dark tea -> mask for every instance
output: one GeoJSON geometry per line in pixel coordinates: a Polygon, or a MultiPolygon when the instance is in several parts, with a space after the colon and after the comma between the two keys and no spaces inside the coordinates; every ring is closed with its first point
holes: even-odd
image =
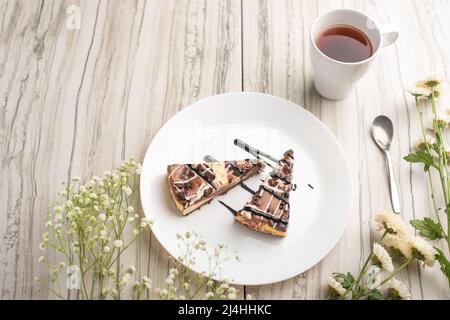
{"type": "Polygon", "coordinates": [[[329,57],[340,62],[353,63],[363,61],[371,57],[373,53],[373,48],[368,36],[357,28],[347,25],[335,25],[329,27],[319,35],[316,41],[316,44],[320,51],[329,57]]]}

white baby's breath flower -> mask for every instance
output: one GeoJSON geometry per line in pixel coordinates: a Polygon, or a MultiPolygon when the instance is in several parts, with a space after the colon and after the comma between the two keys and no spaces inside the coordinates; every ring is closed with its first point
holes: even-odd
{"type": "Polygon", "coordinates": [[[131,188],[127,186],[123,186],[122,189],[125,194],[127,195],[125,196],[130,196],[132,193],[133,192],[131,188]]]}
{"type": "Polygon", "coordinates": [[[130,205],[127,209],[127,212],[130,213],[134,212],[134,208],[131,206],[130,205]]]}
{"type": "Polygon", "coordinates": [[[122,277],[121,282],[123,286],[127,286],[128,285],[131,278],[131,277],[130,273],[125,273],[122,277]]]}
{"type": "Polygon", "coordinates": [[[235,295],[237,294],[231,293],[228,294],[228,299],[232,300],[236,299],[237,296],[235,295]]]}
{"type": "Polygon", "coordinates": [[[145,228],[149,226],[152,226],[153,225],[153,221],[145,217],[141,219],[141,223],[140,224],[141,228],[145,228]]]}
{"type": "Polygon", "coordinates": [[[174,284],[174,283],[173,279],[169,278],[168,278],[165,280],[166,284],[170,285],[169,286],[174,284]]]}
{"type": "Polygon", "coordinates": [[[404,258],[409,259],[412,255],[412,246],[411,242],[409,238],[401,238],[395,235],[387,234],[383,240],[383,244],[388,248],[392,250],[397,253],[401,254],[404,258]]]}
{"type": "Polygon", "coordinates": [[[342,297],[345,295],[346,291],[346,290],[342,285],[341,283],[335,280],[335,278],[330,276],[327,280],[328,284],[328,286],[332,292],[342,297]]]}
{"type": "Polygon", "coordinates": [[[113,243],[115,247],[119,248],[123,246],[123,241],[119,239],[118,239],[113,242],[113,243]]]}
{"type": "Polygon", "coordinates": [[[133,229],[132,234],[133,232],[133,236],[137,236],[139,234],[139,230],[137,229],[133,229]]]}
{"type": "Polygon", "coordinates": [[[130,222],[134,222],[135,220],[134,216],[132,216],[127,219],[129,223],[130,222]]]}
{"type": "Polygon", "coordinates": [[[55,206],[53,210],[55,213],[61,213],[63,209],[62,208],[61,206],[55,206]]]}
{"type": "Polygon", "coordinates": [[[420,237],[413,237],[411,240],[412,252],[414,257],[419,260],[424,262],[424,264],[430,267],[433,267],[435,262],[435,256],[437,252],[436,251],[426,240],[420,237]]]}
{"type": "Polygon", "coordinates": [[[383,212],[376,215],[375,222],[378,230],[386,231],[391,234],[395,234],[401,237],[407,237],[407,228],[404,222],[399,216],[394,213],[390,212],[383,212]]]}
{"type": "Polygon", "coordinates": [[[41,251],[45,251],[47,249],[47,245],[43,242],[42,241],[39,245],[39,248],[41,251]]]}
{"type": "Polygon", "coordinates": [[[108,253],[110,252],[110,247],[108,246],[104,246],[103,251],[103,252],[108,253]]]}
{"type": "Polygon", "coordinates": [[[205,294],[205,299],[208,300],[213,299],[214,297],[214,293],[210,291],[205,294]]]}
{"type": "Polygon", "coordinates": [[[207,282],[207,286],[209,286],[209,287],[213,285],[215,283],[211,280],[208,280],[207,282]]]}
{"type": "Polygon", "coordinates": [[[133,265],[131,265],[128,269],[128,273],[133,274],[136,272],[136,267],[133,265]]]}
{"type": "Polygon", "coordinates": [[[394,270],[392,259],[388,253],[384,248],[384,247],[377,243],[375,243],[373,247],[373,264],[376,265],[382,269],[386,271],[391,272],[394,270]]]}
{"type": "Polygon", "coordinates": [[[177,275],[179,274],[179,272],[177,268],[171,268],[169,271],[170,274],[177,275]]]}
{"type": "Polygon", "coordinates": [[[76,182],[80,181],[81,178],[78,176],[73,176],[72,179],[72,181],[76,182]]]}
{"type": "Polygon", "coordinates": [[[386,285],[387,293],[388,291],[388,296],[394,299],[401,299],[405,300],[410,298],[410,293],[406,285],[402,282],[394,278],[393,277],[386,285]]]}

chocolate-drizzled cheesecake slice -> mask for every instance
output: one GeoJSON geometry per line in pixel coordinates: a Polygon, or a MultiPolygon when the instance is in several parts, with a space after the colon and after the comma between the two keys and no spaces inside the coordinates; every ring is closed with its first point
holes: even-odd
{"type": "Polygon", "coordinates": [[[253,230],[281,237],[286,237],[288,228],[290,210],[289,203],[289,194],[291,190],[292,174],[294,157],[292,149],[284,153],[283,157],[278,163],[268,178],[260,186],[258,190],[242,209],[235,214],[235,220],[253,230]]]}
{"type": "Polygon", "coordinates": [[[261,171],[264,166],[263,162],[259,160],[247,160],[237,161],[212,162],[196,164],[174,164],[167,167],[169,190],[176,205],[182,215],[186,215],[199,208],[204,204],[209,202],[215,197],[226,192],[242,181],[261,171]]]}

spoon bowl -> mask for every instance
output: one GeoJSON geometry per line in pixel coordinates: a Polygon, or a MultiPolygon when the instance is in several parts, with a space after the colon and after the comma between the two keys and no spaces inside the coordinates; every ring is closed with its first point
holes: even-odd
{"type": "Polygon", "coordinates": [[[376,118],[373,122],[372,129],[372,135],[375,142],[379,148],[385,151],[389,150],[393,137],[393,124],[391,120],[387,116],[381,115],[376,118]]]}

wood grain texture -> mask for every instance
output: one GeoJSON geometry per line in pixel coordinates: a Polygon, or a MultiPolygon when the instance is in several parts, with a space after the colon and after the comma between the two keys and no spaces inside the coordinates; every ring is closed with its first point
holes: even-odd
{"type": "MultiPolygon", "coordinates": [[[[18,0],[0,2],[0,199],[0,299],[48,299],[46,291],[38,291],[33,282],[34,275],[46,279],[36,260],[41,254],[38,247],[48,206],[54,204],[62,182],[74,174],[87,178],[112,167],[131,155],[141,160],[150,141],[163,124],[177,112],[198,99],[223,92],[244,90],[264,92],[287,98],[311,111],[329,127],[341,143],[350,161],[355,195],[351,219],[343,238],[323,261],[309,271],[290,280],[268,286],[240,288],[240,294],[251,293],[256,299],[320,299],[326,296],[325,279],[334,271],[357,271],[369,251],[374,235],[372,219],[377,212],[390,209],[388,187],[382,155],[370,139],[370,124],[375,116],[382,113],[392,117],[396,130],[392,153],[401,195],[402,216],[406,219],[428,216],[432,213],[426,180],[419,167],[413,167],[400,159],[411,150],[419,134],[418,119],[405,89],[416,79],[430,73],[449,75],[450,2],[443,0],[403,0],[391,1],[349,0],[337,1],[255,0],[77,1],[45,1],[18,0]],[[341,103],[321,99],[313,90],[313,74],[309,58],[309,28],[316,16],[327,10],[340,7],[355,8],[365,12],[384,23],[394,23],[401,30],[401,37],[394,47],[385,48],[370,72],[358,85],[351,97],[341,103]],[[81,9],[80,29],[68,29],[66,9],[74,3],[81,9]]],[[[158,287],[162,285],[169,267],[168,255],[150,232],[130,250],[123,263],[136,265],[138,275],[149,275],[158,287]]],[[[450,292],[437,267],[431,270],[414,266],[399,277],[410,285],[414,299],[450,299],[450,292]]]]}

